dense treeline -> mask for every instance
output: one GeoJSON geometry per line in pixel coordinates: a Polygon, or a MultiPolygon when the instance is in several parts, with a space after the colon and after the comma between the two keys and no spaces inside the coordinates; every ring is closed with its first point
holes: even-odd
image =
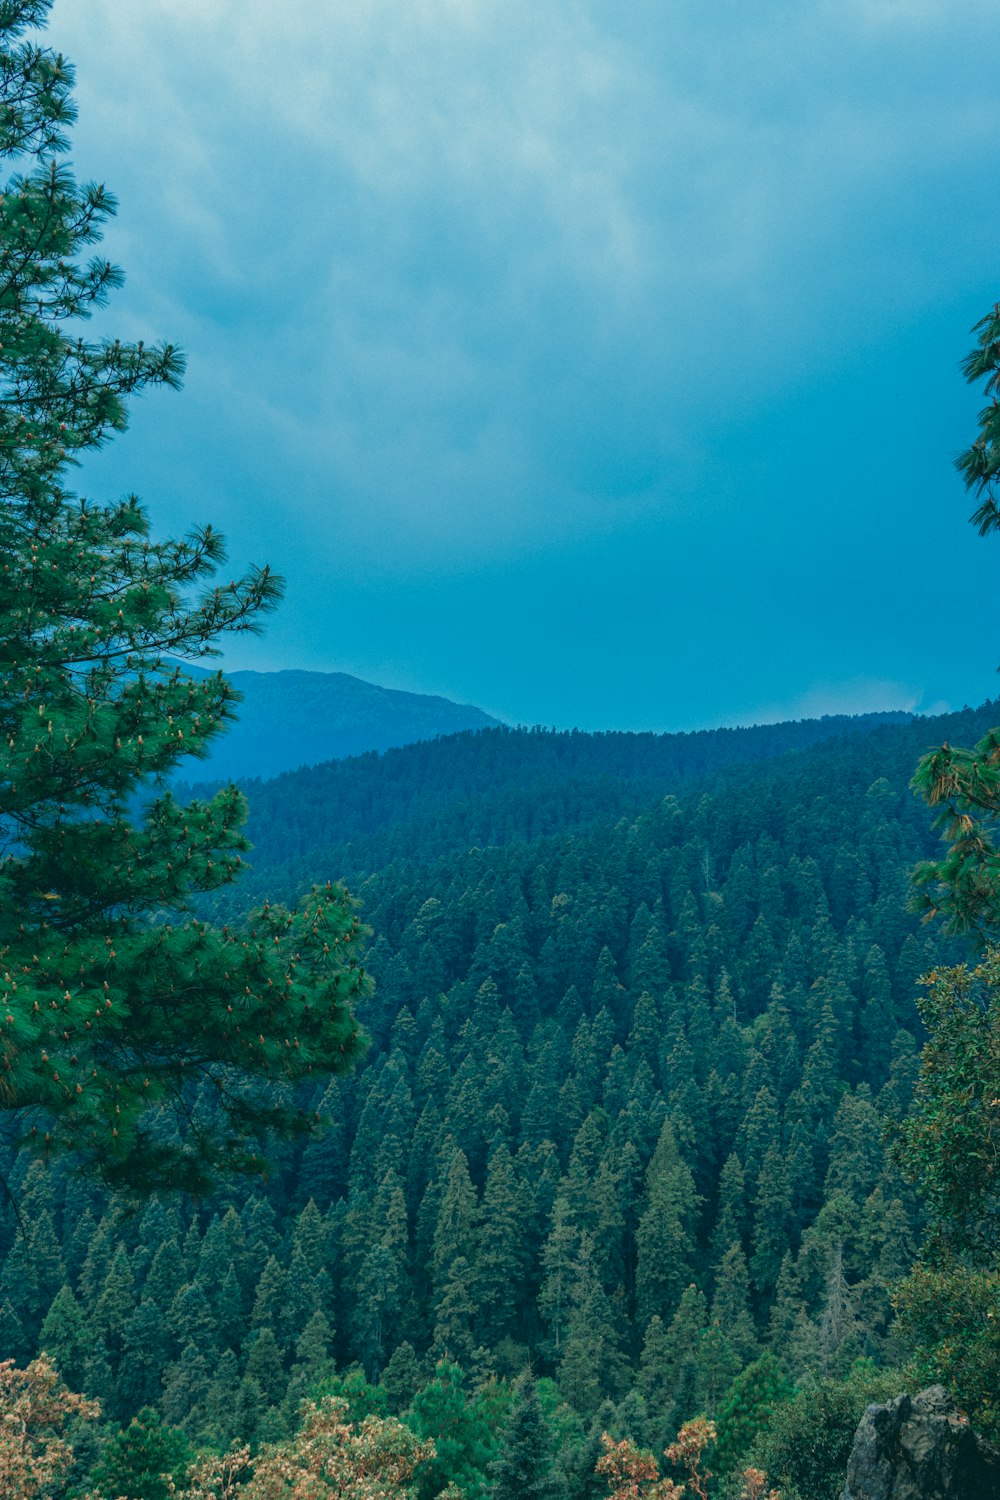
{"type": "MultiPolygon", "coordinates": [[[[428,861],[473,847],[541,838],[641,810],[657,797],[692,787],[736,786],[742,773],[753,781],[755,765],[794,757],[820,746],[837,757],[851,747],[844,775],[898,776],[903,785],[932,733],[927,722],[897,714],[840,716],[794,723],[666,735],[495,729],[453,736],[286,773],[268,782],[247,781],[254,870],[221,900],[243,906],[279,886],[290,897],[321,876],[358,880],[396,861],[428,861]]],[[[977,726],[990,718],[988,706],[935,720],[943,734],[961,733],[970,715],[977,726]]],[[[923,816],[915,805],[910,811],[916,821],[923,816]]]]}
{"type": "MultiPolygon", "coordinates": [[[[157,1200],[137,1212],[59,1166],[11,1160],[0,1279],[0,1340],[22,1362],[44,1346],[72,1387],[100,1398],[110,1419],[123,1423],[148,1405],[198,1444],[282,1436],[302,1396],[338,1375],[356,1403],[407,1413],[428,1436],[461,1411],[469,1432],[434,1478],[481,1482],[514,1376],[529,1362],[539,1376],[565,1494],[593,1494],[594,1420],[660,1449],[693,1414],[716,1416],[723,1469],[745,1454],[760,1408],[809,1378],[845,1375],[859,1358],[890,1365],[898,1355],[887,1288],[909,1269],[920,1230],[919,1209],[887,1154],[886,1123],[905,1114],[919,1058],[914,985],[947,946],[905,910],[910,867],[935,849],[927,813],[907,789],[916,755],[930,740],[981,735],[996,706],[938,721],[873,725],[809,746],[806,725],[768,735],[777,759],[724,769],[715,751],[696,758],[664,795],[673,750],[646,736],[570,736],[492,731],[280,778],[255,790],[256,869],[272,889],[325,874],[304,851],[329,839],[341,809],[355,805],[356,820],[326,859],[348,869],[374,934],[367,961],[378,985],[364,1015],[372,1046],[355,1076],[317,1083],[309,1101],[331,1124],[305,1145],[284,1147],[270,1181],[232,1186],[212,1201],[157,1200]]],[[[192,1100],[192,1129],[212,1106],[208,1097],[192,1100]]]]}

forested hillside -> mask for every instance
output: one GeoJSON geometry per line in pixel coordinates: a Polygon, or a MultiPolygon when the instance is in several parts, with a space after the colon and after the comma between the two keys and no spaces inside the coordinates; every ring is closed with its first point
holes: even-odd
{"type": "MultiPolygon", "coordinates": [[[[442,853],[519,838],[530,840],[593,820],[643,808],[654,797],[692,782],[847,736],[870,734],[884,724],[909,724],[910,715],[888,713],[659,735],[615,732],[591,733],[498,727],[337,762],[304,768],[265,782],[245,782],[250,798],[250,833],[257,879],[245,874],[231,895],[240,904],[273,889],[276,876],[288,895],[328,873],[335,877],[365,875],[398,857],[428,859],[442,853]]],[[[922,745],[925,732],[917,723],[912,744],[922,745]]]]}
{"type": "MultiPolygon", "coordinates": [[[[918,1064],[917,978],[946,953],[947,941],[906,912],[910,868],[937,849],[927,810],[907,787],[918,755],[930,743],[979,739],[997,714],[995,703],[937,720],[800,725],[675,737],[488,731],[285,776],[253,789],[254,875],[240,888],[204,898],[216,918],[255,884],[291,898],[313,880],[348,874],[372,934],[366,961],[377,987],[362,1013],[371,1049],[353,1076],[315,1081],[308,1102],[329,1124],[310,1141],[281,1148],[272,1176],[203,1201],[168,1199],[137,1209],[79,1178],[72,1165],[9,1157],[5,1172],[17,1201],[4,1210],[0,1319],[4,1349],[22,1361],[44,1346],[72,1387],[98,1397],[116,1423],[150,1405],[197,1444],[272,1438],[291,1430],[298,1399],[325,1380],[366,1409],[404,1412],[421,1435],[453,1435],[420,1483],[428,1498],[454,1477],[473,1495],[484,1485],[517,1374],[530,1363],[540,1381],[552,1471],[568,1500],[604,1494],[593,1474],[602,1427],[661,1449],[685,1419],[706,1413],[720,1424],[716,1467],[725,1473],[744,1458],[767,1405],[810,1378],[845,1375],[863,1357],[871,1374],[899,1359],[887,1288],[909,1269],[921,1229],[920,1209],[887,1154],[887,1124],[905,1114],[918,1064]]],[[[208,1091],[192,1102],[192,1130],[213,1106],[208,1091]]]]}

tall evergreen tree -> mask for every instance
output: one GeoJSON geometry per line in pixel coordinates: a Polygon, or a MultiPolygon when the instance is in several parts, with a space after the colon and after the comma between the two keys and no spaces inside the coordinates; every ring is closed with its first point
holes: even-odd
{"type": "Polygon", "coordinates": [[[550,1474],[550,1438],[539,1400],[534,1378],[529,1373],[521,1377],[515,1386],[513,1402],[506,1427],[500,1439],[498,1454],[491,1464],[492,1481],[489,1500],[548,1500],[552,1493],[550,1474]]]}
{"type": "Polygon", "coordinates": [[[655,1313],[666,1319],[672,1316],[685,1284],[690,1278],[694,1239],[694,1222],[698,1201],[691,1172],[680,1157],[671,1123],[667,1120],[663,1127],[657,1147],[648,1169],[646,1203],[637,1230],[636,1304],[639,1322],[643,1328],[655,1313]]]}
{"type": "Polygon", "coordinates": [[[194,679],[172,659],[212,654],[224,634],[256,628],[281,595],[280,584],[265,567],[224,585],[210,582],[225,556],[221,540],[209,526],[179,540],[157,541],[135,496],[104,506],[80,499],[67,488],[68,468],[126,426],[126,401],[144,388],[179,385],[183,362],[175,346],[82,339],[79,327],[123,280],[104,258],[77,259],[98,240],[116,204],[102,185],[77,185],[67,161],[73,71],[61,56],[23,37],[46,19],[52,0],[13,0],[0,11],[0,154],[12,172],[0,197],[0,791],[0,956],[4,973],[0,1010],[5,1105],[22,1113],[29,1142],[83,1153],[114,1182],[202,1187],[216,1166],[250,1167],[261,1125],[303,1126],[302,1115],[230,1084],[342,1070],[358,1055],[362,1037],[349,1007],[367,985],[355,953],[359,921],[342,889],[321,890],[295,915],[270,907],[247,929],[217,931],[187,916],[190,899],[236,877],[245,848],[243,798],[232,788],[183,808],[168,791],[139,801],[187,756],[202,756],[233,714],[234,692],[220,673],[194,679]],[[180,1104],[193,1077],[215,1081],[215,1110],[178,1136],[156,1127],[152,1105],[180,1104]]]}

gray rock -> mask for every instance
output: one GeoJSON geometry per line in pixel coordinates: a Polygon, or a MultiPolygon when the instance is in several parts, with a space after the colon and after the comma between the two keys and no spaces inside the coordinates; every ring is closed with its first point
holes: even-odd
{"type": "Polygon", "coordinates": [[[1000,1500],[1000,1462],[995,1451],[976,1437],[967,1417],[959,1411],[943,1387],[935,1385],[915,1396],[901,1395],[886,1403],[869,1405],[858,1428],[847,1471],[847,1481],[842,1500],[1000,1500]]]}

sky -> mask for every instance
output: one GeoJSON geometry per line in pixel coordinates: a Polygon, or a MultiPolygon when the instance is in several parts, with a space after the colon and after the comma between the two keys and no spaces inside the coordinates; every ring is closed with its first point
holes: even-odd
{"type": "Polygon", "coordinates": [[[233,569],[266,560],[287,579],[287,597],[261,639],[242,637],[225,652],[232,669],[316,668],[476,704],[513,723],[667,730],[889,708],[936,711],[998,694],[1000,544],[977,538],[953,458],[974,437],[981,398],[959,375],[973,325],[1000,297],[996,162],[1000,153],[1000,36],[992,0],[312,0],[56,0],[47,39],[77,65],[79,116],[72,156],[80,177],[104,180],[121,201],[105,249],[127,272],[101,331],[180,342],[189,360],[183,393],[149,393],[134,405],[130,431],[83,468],[78,486],[97,499],[139,492],[164,536],[209,520],[228,536],[233,569]]]}

